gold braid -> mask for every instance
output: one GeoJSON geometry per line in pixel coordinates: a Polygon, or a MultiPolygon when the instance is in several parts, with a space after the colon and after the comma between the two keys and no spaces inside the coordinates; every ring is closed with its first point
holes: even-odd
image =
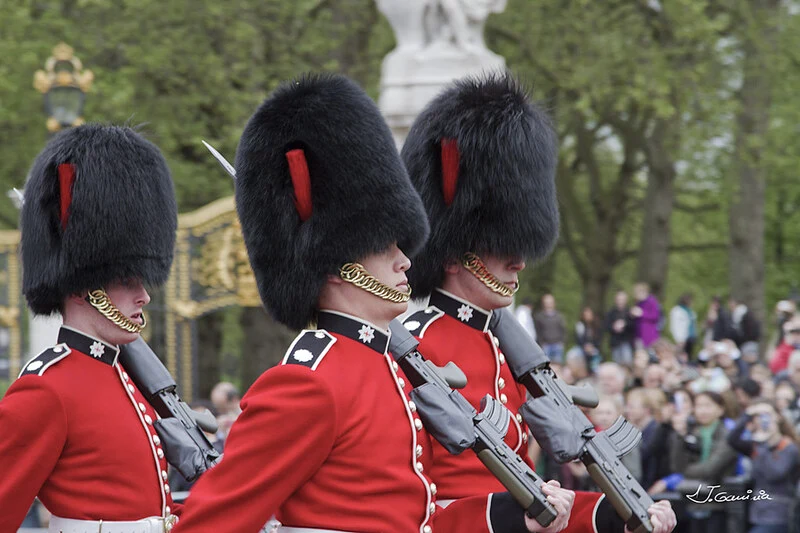
{"type": "Polygon", "coordinates": [[[146,319],[144,313],[142,313],[142,325],[138,324],[123,314],[111,301],[106,292],[102,289],[98,289],[89,292],[88,297],[89,303],[110,321],[125,331],[133,333],[140,333],[146,325],[146,319]]]}
{"type": "Polygon", "coordinates": [[[347,263],[341,266],[339,272],[341,278],[346,281],[351,283],[360,288],[383,299],[396,303],[404,303],[409,301],[411,294],[410,286],[408,292],[403,292],[385,285],[376,278],[368,273],[361,263],[347,263]]]}
{"type": "Polygon", "coordinates": [[[508,286],[497,279],[488,269],[477,255],[467,251],[462,258],[462,265],[492,291],[503,296],[510,296],[514,295],[518,288],[513,289],[508,286]]]}

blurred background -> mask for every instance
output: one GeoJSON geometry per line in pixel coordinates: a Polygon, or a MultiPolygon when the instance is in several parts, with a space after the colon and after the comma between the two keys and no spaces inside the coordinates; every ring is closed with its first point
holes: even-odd
{"type": "MultiPolygon", "coordinates": [[[[562,222],[558,247],[546,262],[527,268],[517,300],[529,299],[536,310],[542,295],[550,292],[571,327],[586,306],[603,318],[619,288],[630,292],[635,281],[645,281],[664,307],[671,308],[682,293],[693,292],[693,306],[702,322],[713,296],[732,295],[748,306],[767,334],[776,332],[774,309],[778,301],[797,298],[800,273],[800,101],[795,96],[800,80],[799,2],[727,0],[616,1],[550,0],[467,1],[463,4],[503,4],[488,12],[483,33],[487,48],[505,58],[506,66],[527,82],[555,117],[561,142],[558,188],[562,222]]],[[[31,162],[46,140],[52,111],[43,108],[42,90],[33,80],[59,43],[66,43],[92,77],[83,81],[83,120],[136,124],[163,150],[173,173],[181,213],[189,213],[232,194],[233,184],[199,142],[204,138],[232,160],[239,136],[249,115],[278,83],[306,71],[338,71],[358,80],[377,101],[381,94],[381,62],[396,46],[395,34],[379,4],[371,0],[169,0],[3,0],[0,13],[0,188],[22,188],[31,162]]],[[[207,398],[213,384],[225,379],[245,390],[258,374],[281,357],[291,333],[272,323],[259,307],[242,307],[234,299],[203,314],[183,312],[194,321],[192,396],[207,398]]],[[[151,342],[160,354],[167,351],[166,315],[173,306],[162,293],[153,302],[151,342]]],[[[16,230],[19,213],[11,197],[0,199],[0,228],[16,230]]],[[[6,366],[3,390],[9,380],[9,332],[0,331],[0,373],[6,366]]],[[[20,340],[21,358],[29,357],[26,341],[20,340]]],[[[21,304],[6,294],[5,309],[21,304]]],[[[23,340],[29,327],[20,321],[23,340]]],[[[14,316],[0,317],[7,327],[14,316]]]]}

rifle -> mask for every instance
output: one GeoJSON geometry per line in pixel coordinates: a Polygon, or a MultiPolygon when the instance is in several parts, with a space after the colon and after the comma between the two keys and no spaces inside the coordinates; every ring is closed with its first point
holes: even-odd
{"type": "Polygon", "coordinates": [[[503,441],[511,419],[508,410],[497,400],[488,395],[481,401],[481,413],[477,412],[461,393],[452,389],[450,385],[463,387],[466,383],[465,375],[451,362],[445,368],[440,368],[425,360],[417,349],[419,343],[396,318],[388,325],[391,332],[389,347],[391,353],[413,387],[410,395],[428,432],[452,454],[457,455],[470,447],[530,516],[545,528],[557,517],[557,511],[547,500],[541,489],[543,480],[503,441]]]}
{"type": "Polygon", "coordinates": [[[214,432],[218,429],[215,418],[208,413],[197,413],[177,396],[177,384],[161,361],[145,341],[140,337],[134,342],[120,346],[119,360],[132,380],[161,418],[153,423],[161,441],[168,462],[178,470],[188,481],[192,481],[220,460],[222,456],[209,441],[203,431],[214,432]]]}
{"type": "Polygon", "coordinates": [[[586,467],[589,474],[633,533],[651,533],[653,529],[647,509],[655,502],[621,462],[620,458],[637,446],[642,436],[637,428],[620,416],[611,427],[598,433],[584,413],[575,405],[596,406],[597,402],[585,388],[567,386],[556,377],[549,364],[549,360],[538,345],[522,327],[507,308],[493,311],[490,329],[497,338],[514,377],[525,386],[532,397],[521,407],[520,412],[540,445],[559,463],[580,459],[586,467]]]}

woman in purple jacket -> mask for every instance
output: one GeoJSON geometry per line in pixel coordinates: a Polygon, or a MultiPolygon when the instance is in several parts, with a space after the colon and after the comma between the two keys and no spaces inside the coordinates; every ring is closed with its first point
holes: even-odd
{"type": "Polygon", "coordinates": [[[640,282],[635,285],[633,291],[637,304],[631,309],[630,314],[635,318],[637,343],[641,342],[642,347],[647,348],[651,345],[659,338],[662,313],[660,305],[655,297],[650,292],[650,288],[646,283],[640,282]]]}

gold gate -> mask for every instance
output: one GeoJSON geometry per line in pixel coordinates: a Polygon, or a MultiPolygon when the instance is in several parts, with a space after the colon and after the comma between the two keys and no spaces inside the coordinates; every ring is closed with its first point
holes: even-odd
{"type": "Polygon", "coordinates": [[[175,258],[165,292],[166,314],[166,365],[178,383],[181,396],[189,402],[194,396],[198,384],[197,368],[197,332],[196,319],[203,315],[228,306],[256,307],[261,305],[254,276],[250,267],[232,196],[215,201],[193,212],[179,215],[175,258]]]}
{"type": "Polygon", "coordinates": [[[19,374],[23,361],[23,320],[27,319],[27,312],[22,298],[20,262],[18,252],[20,237],[19,231],[0,231],[0,327],[8,333],[8,357],[9,365],[8,376],[11,381],[19,374]]]}

